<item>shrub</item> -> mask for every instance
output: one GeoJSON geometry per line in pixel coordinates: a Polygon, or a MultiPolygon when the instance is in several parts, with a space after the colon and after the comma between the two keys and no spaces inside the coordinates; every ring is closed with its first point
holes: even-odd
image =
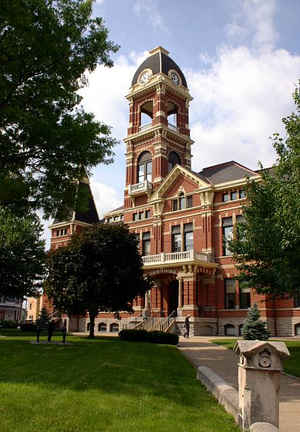
{"type": "Polygon", "coordinates": [[[5,328],[7,329],[12,328],[16,328],[18,327],[18,323],[16,321],[10,320],[1,320],[0,323],[0,328],[5,328]]]}
{"type": "Polygon", "coordinates": [[[25,332],[36,332],[36,324],[30,323],[24,323],[22,324],[21,325],[21,330],[25,332]]]}
{"type": "Polygon", "coordinates": [[[151,331],[149,332],[145,330],[125,329],[127,330],[122,330],[119,334],[120,340],[133,341],[138,341],[155,343],[162,344],[166,344],[177,345],[179,340],[178,335],[156,331],[151,331]]]}
{"type": "Polygon", "coordinates": [[[270,332],[266,329],[266,323],[260,320],[260,314],[258,308],[255,303],[252,308],[249,309],[247,318],[244,323],[242,330],[243,339],[248,340],[268,340],[270,336],[270,332]]]}

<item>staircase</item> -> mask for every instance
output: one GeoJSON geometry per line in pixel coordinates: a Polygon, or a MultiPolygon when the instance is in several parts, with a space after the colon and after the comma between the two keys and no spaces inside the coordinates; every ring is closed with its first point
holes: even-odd
{"type": "Polygon", "coordinates": [[[174,311],[167,317],[149,317],[145,319],[141,322],[136,325],[135,328],[140,330],[142,329],[148,331],[158,331],[167,332],[165,333],[171,332],[171,331],[175,324],[176,318],[175,311],[174,311]]]}

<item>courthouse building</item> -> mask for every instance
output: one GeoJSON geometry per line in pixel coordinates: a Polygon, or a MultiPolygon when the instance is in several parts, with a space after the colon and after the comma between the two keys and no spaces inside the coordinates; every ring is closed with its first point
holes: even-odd
{"type": "MultiPolygon", "coordinates": [[[[127,136],[124,140],[126,145],[126,168],[124,205],[105,216],[104,223],[124,222],[137,237],[144,265],[144,273],[152,276],[154,284],[150,292],[143,298],[139,297],[134,300],[134,314],[120,313],[120,318],[111,313],[100,313],[96,320],[96,332],[114,332],[125,326],[133,326],[142,321],[142,316],[153,323],[171,315],[177,330],[181,332],[186,315],[190,316],[191,331],[192,335],[239,335],[249,307],[257,302],[262,316],[273,335],[282,336],[300,334],[300,299],[274,299],[258,294],[254,290],[244,286],[234,279],[236,271],[227,242],[235,235],[235,225],[242,217],[242,207],[246,202],[245,185],[248,179],[259,180],[260,174],[232,160],[216,165],[204,168],[199,173],[193,170],[191,164],[193,142],[190,136],[189,117],[191,97],[184,74],[165,49],[159,47],[149,52],[149,56],[135,72],[127,99],[129,103],[129,122],[127,136]]],[[[95,205],[91,195],[89,212],[82,214],[72,213],[69,220],[54,222],[52,226],[52,249],[66,244],[72,233],[98,221],[95,205]]],[[[70,328],[88,331],[89,315],[72,320],[69,324],[70,328]]],[[[88,179],[79,185],[89,188],[88,179]]]]}

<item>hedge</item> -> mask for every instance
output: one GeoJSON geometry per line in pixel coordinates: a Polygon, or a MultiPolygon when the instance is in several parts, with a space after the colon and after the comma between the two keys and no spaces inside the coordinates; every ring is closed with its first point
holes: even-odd
{"type": "Polygon", "coordinates": [[[160,344],[164,344],[177,345],[179,340],[178,335],[169,333],[165,333],[160,331],[152,331],[129,329],[125,329],[119,332],[119,336],[121,340],[132,341],[138,341],[154,343],[160,344]]]}
{"type": "Polygon", "coordinates": [[[18,323],[16,321],[10,320],[0,320],[0,328],[6,328],[4,329],[14,328],[14,329],[18,327],[18,323]]]}
{"type": "Polygon", "coordinates": [[[30,323],[24,323],[22,324],[21,325],[21,330],[25,332],[36,332],[36,324],[30,323]]]}

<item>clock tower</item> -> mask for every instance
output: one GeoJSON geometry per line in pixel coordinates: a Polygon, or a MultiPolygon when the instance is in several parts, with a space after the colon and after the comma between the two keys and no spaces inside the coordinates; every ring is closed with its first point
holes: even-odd
{"type": "Polygon", "coordinates": [[[175,62],[169,56],[169,52],[160,46],[149,52],[149,56],[139,67],[134,75],[129,94],[126,96],[129,102],[130,111],[128,133],[125,139],[126,147],[126,175],[125,198],[125,210],[134,206],[146,203],[148,196],[157,189],[173,167],[177,164],[189,169],[191,165],[191,146],[193,142],[190,137],[189,122],[189,104],[192,99],[188,90],[186,80],[182,72],[175,62]]]}

